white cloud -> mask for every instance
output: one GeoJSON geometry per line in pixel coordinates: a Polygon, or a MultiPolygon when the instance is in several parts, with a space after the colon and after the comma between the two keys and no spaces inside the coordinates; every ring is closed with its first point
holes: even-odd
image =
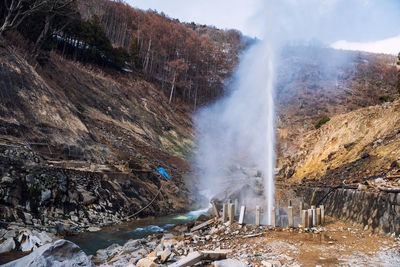
{"type": "Polygon", "coordinates": [[[397,55],[400,51],[400,35],[395,37],[377,41],[371,42],[350,42],[343,40],[338,41],[332,44],[331,47],[337,49],[352,50],[369,52],[376,53],[381,53],[397,55]]]}

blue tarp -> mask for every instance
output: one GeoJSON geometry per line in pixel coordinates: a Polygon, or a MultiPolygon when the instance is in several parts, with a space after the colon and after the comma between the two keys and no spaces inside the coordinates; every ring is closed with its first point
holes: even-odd
{"type": "Polygon", "coordinates": [[[157,169],[158,172],[169,180],[170,180],[170,178],[164,169],[165,168],[161,168],[157,169]]]}

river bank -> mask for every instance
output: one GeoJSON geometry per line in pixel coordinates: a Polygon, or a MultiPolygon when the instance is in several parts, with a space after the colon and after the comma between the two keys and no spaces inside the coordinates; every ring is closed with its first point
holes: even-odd
{"type": "Polygon", "coordinates": [[[215,223],[210,226],[194,232],[182,231],[183,227],[176,227],[169,233],[151,235],[144,239],[130,240],[122,246],[114,245],[102,250],[97,251],[96,255],[91,259],[95,264],[101,266],[165,266],[178,263],[190,258],[197,258],[197,262],[201,262],[202,266],[249,266],[322,266],[362,266],[366,265],[375,266],[400,266],[400,242],[399,238],[373,234],[356,227],[351,227],[341,222],[335,222],[329,218],[325,226],[308,230],[300,229],[291,229],[283,227],[271,228],[266,226],[244,225],[215,223]],[[222,256],[229,260],[219,261],[209,257],[210,250],[216,253],[220,252],[222,256]]]}
{"type": "Polygon", "coordinates": [[[0,257],[0,264],[4,264],[11,261],[21,258],[29,254],[29,252],[38,248],[46,244],[52,243],[60,239],[64,238],[76,244],[88,255],[95,255],[97,250],[105,248],[113,244],[117,244],[122,245],[131,239],[137,239],[144,238],[152,234],[165,232],[178,224],[184,224],[194,220],[200,216],[207,213],[208,208],[182,214],[172,215],[161,217],[149,217],[102,228],[92,227],[92,231],[80,232],[71,232],[69,228],[67,232],[63,225],[59,225],[57,229],[50,228],[46,231],[41,228],[35,228],[31,226],[24,225],[20,225],[13,223],[7,225],[7,227],[0,228],[0,257]]]}
{"type": "Polygon", "coordinates": [[[366,231],[361,227],[353,226],[328,217],[325,225],[309,229],[247,225],[223,223],[215,219],[210,221],[210,217],[202,216],[193,221],[200,212],[183,215],[135,221],[136,228],[121,225],[114,228],[104,229],[96,233],[88,233],[68,239],[77,241],[83,249],[78,251],[81,255],[88,255],[91,262],[97,266],[168,266],[174,263],[177,267],[183,261],[191,260],[198,263],[202,266],[264,266],[360,266],[400,266],[400,238],[366,231]],[[197,230],[193,227],[199,225],[206,221],[211,222],[197,230]],[[168,224],[172,221],[176,221],[176,225],[168,224]],[[113,243],[106,248],[105,244],[113,243]],[[102,247],[96,251],[96,246],[102,247]]]}
{"type": "Polygon", "coordinates": [[[86,232],[66,237],[66,239],[78,245],[83,251],[89,255],[95,255],[97,250],[105,248],[114,244],[122,245],[126,243],[128,240],[145,238],[149,235],[167,232],[177,225],[185,224],[197,219],[198,217],[207,213],[208,208],[182,214],[159,217],[152,217],[136,220],[131,222],[118,225],[105,227],[96,232],[86,232]]]}

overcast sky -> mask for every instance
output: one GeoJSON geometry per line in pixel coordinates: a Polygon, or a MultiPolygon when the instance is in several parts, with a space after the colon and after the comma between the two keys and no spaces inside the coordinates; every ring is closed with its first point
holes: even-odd
{"type": "MultiPolygon", "coordinates": [[[[320,23],[326,23],[327,32],[318,33],[325,36],[323,42],[327,42],[336,48],[395,54],[400,51],[400,0],[304,0],[308,3],[316,2],[321,3],[327,3],[326,6],[335,6],[331,13],[333,14],[332,18],[320,23]],[[329,40],[327,36],[335,39],[329,40]]],[[[161,12],[172,18],[177,18],[181,21],[212,25],[222,29],[237,29],[249,36],[262,36],[262,30],[260,20],[266,2],[271,0],[127,0],[130,5],[144,10],[151,9],[161,12]]],[[[299,12],[310,12],[311,17],[314,11],[309,8],[305,10],[299,9],[299,12]]]]}

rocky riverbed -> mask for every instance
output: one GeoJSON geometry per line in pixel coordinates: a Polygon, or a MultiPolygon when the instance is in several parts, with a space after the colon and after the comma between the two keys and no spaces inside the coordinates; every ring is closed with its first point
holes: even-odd
{"type": "Polygon", "coordinates": [[[179,266],[179,262],[192,258],[197,258],[198,266],[335,266],[352,266],[356,265],[385,266],[400,266],[400,239],[393,237],[375,235],[358,228],[350,227],[343,223],[329,220],[324,227],[308,229],[271,228],[263,226],[214,223],[198,231],[190,232],[187,225],[176,226],[170,233],[155,234],[144,239],[132,240],[121,246],[116,245],[97,251],[96,255],[91,258],[96,265],[105,266],[166,266],[172,264],[179,266]],[[221,252],[217,257],[209,257],[210,250],[216,253],[221,252]],[[229,260],[219,261],[225,257],[229,260]]]}
{"type": "Polygon", "coordinates": [[[334,221],[330,217],[324,226],[310,229],[279,227],[275,228],[264,226],[228,224],[202,216],[195,222],[177,225],[168,232],[152,234],[145,238],[130,240],[122,245],[114,244],[104,249],[98,250],[95,255],[86,255],[81,249],[71,242],[62,240],[49,240],[56,237],[44,233],[34,232],[21,232],[15,228],[13,239],[24,241],[19,245],[26,247],[33,244],[34,253],[14,262],[16,266],[30,262],[36,263],[42,261],[54,260],[54,253],[60,253],[65,250],[67,258],[57,258],[60,263],[67,264],[78,263],[84,266],[137,266],[141,267],[156,266],[272,266],[400,266],[400,238],[393,236],[375,234],[356,227],[350,227],[344,223],[334,221]],[[209,222],[203,228],[193,231],[195,227],[205,222],[209,222]]]}

